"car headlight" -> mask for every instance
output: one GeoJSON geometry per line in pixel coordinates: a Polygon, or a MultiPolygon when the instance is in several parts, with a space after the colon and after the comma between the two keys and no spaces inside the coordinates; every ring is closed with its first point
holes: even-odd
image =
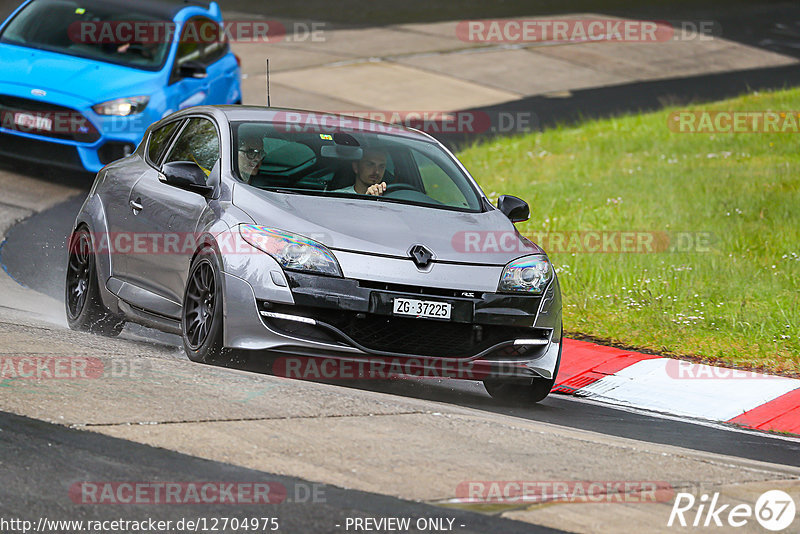
{"type": "Polygon", "coordinates": [[[533,255],[517,259],[507,264],[502,273],[498,288],[498,292],[525,292],[535,294],[541,294],[553,278],[553,269],[551,264],[545,256],[537,255],[533,255]]]}
{"type": "Polygon", "coordinates": [[[100,115],[126,116],[141,113],[146,107],[149,101],[149,97],[145,96],[138,96],[134,97],[122,98],[101,103],[93,106],[93,110],[100,115]]]}
{"type": "Polygon", "coordinates": [[[278,229],[242,223],[239,227],[240,234],[245,241],[254,247],[270,255],[286,269],[338,276],[342,276],[339,265],[332,253],[323,245],[310,239],[278,229]]]}

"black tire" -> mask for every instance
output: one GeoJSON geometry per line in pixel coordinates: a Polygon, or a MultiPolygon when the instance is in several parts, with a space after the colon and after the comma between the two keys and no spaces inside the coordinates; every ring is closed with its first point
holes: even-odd
{"type": "Polygon", "coordinates": [[[224,364],[230,360],[230,351],[225,349],[223,342],[223,310],[220,269],[217,257],[212,248],[208,247],[198,253],[191,264],[183,301],[182,318],[182,335],[184,350],[190,360],[200,363],[213,364],[224,364]]]}
{"type": "Polygon", "coordinates": [[[67,321],[70,328],[79,331],[84,331],[110,337],[117,337],[123,329],[125,324],[125,319],[111,313],[104,305],[101,298],[95,258],[90,232],[84,227],[80,227],[71,237],[69,242],[67,271],[65,283],[65,305],[67,321]]]}
{"type": "Polygon", "coordinates": [[[554,386],[560,365],[562,349],[563,349],[563,327],[562,329],[557,362],[552,379],[534,378],[525,380],[505,379],[485,379],[483,382],[486,390],[492,398],[504,402],[516,404],[526,404],[537,403],[543,400],[547,397],[554,386]]]}

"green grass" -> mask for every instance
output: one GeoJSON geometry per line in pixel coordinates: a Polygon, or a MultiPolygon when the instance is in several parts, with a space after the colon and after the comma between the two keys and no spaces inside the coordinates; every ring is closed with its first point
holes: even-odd
{"type": "MultiPolygon", "coordinates": [[[[671,132],[667,126],[668,111],[594,121],[474,146],[458,155],[489,195],[515,194],[531,204],[531,220],[517,226],[522,233],[626,230],[664,232],[710,232],[714,238],[708,251],[643,253],[637,254],[556,252],[551,254],[563,287],[565,327],[569,333],[676,356],[694,356],[703,361],[798,375],[800,366],[800,134],[687,134],[671,132]]],[[[800,89],[754,94],[731,100],[688,108],[702,110],[800,110],[800,89]]]]}

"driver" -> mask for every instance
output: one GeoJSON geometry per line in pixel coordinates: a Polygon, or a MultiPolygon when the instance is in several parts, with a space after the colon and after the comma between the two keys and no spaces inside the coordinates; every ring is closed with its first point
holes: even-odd
{"type": "Polygon", "coordinates": [[[145,41],[141,42],[126,42],[117,47],[116,52],[121,55],[128,54],[137,54],[145,59],[152,60],[158,59],[157,58],[159,43],[150,41],[145,41]]]}
{"type": "Polygon", "coordinates": [[[386,190],[387,184],[383,179],[386,168],[387,156],[381,149],[369,148],[364,150],[361,160],[352,164],[356,178],[353,186],[337,190],[336,192],[353,193],[364,195],[368,195],[381,196],[386,190]]]}

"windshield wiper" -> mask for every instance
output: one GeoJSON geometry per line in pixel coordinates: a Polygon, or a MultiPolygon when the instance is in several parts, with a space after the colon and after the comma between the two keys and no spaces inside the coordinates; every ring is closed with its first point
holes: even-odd
{"type": "Polygon", "coordinates": [[[300,192],[296,190],[273,187],[267,186],[265,187],[261,187],[260,189],[266,190],[268,191],[281,193],[288,194],[301,194],[300,192]]]}

